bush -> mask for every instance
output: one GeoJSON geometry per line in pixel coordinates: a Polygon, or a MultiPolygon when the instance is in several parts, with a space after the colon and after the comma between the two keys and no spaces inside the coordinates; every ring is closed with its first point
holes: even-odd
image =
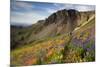
{"type": "Polygon", "coordinates": [[[84,58],[85,50],[81,47],[75,46],[74,44],[70,43],[71,44],[67,44],[64,49],[63,54],[63,60],[62,58],[63,62],[68,62],[66,63],[74,62],[72,63],[77,62],[82,62],[83,60],[82,59],[84,58]]]}

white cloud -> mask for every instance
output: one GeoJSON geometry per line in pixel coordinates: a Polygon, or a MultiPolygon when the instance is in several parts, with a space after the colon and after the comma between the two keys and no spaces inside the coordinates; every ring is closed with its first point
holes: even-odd
{"type": "Polygon", "coordinates": [[[30,3],[26,2],[14,1],[15,2],[11,2],[11,5],[12,9],[17,10],[23,9],[24,10],[31,10],[35,7],[30,3]]]}
{"type": "Polygon", "coordinates": [[[45,10],[49,13],[51,14],[57,11],[56,9],[46,8],[45,10]]]}
{"type": "Polygon", "coordinates": [[[11,14],[11,24],[16,23],[16,22],[20,24],[32,24],[37,22],[38,20],[45,19],[45,16],[39,15],[41,14],[36,13],[33,11],[31,12],[25,12],[19,13],[21,12],[15,12],[15,14],[11,14]]]}
{"type": "Polygon", "coordinates": [[[56,3],[52,4],[57,7],[60,7],[60,4],[56,3]]]}
{"type": "Polygon", "coordinates": [[[75,9],[79,11],[88,11],[95,10],[95,6],[93,5],[85,5],[73,4],[58,4],[56,3],[53,5],[59,8],[59,10],[64,9],[75,9]]]}
{"type": "Polygon", "coordinates": [[[88,11],[95,10],[95,6],[91,5],[81,5],[77,4],[79,5],[75,4],[67,4],[69,5],[64,5],[63,9],[64,8],[69,9],[75,9],[79,11],[88,11]]]}
{"type": "Polygon", "coordinates": [[[17,7],[19,7],[27,9],[33,8],[33,5],[30,3],[25,2],[21,2],[17,1],[16,4],[17,7]]]}
{"type": "Polygon", "coordinates": [[[88,11],[95,10],[95,7],[93,6],[88,6],[90,5],[87,6],[82,5],[78,6],[75,6],[75,10],[76,9],[80,11],[88,11]]]}

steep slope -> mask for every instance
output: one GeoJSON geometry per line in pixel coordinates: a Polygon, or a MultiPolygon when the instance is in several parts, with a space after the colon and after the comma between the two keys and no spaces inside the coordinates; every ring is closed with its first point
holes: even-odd
{"type": "Polygon", "coordinates": [[[29,42],[28,40],[30,39],[28,38],[33,36],[40,31],[43,27],[43,22],[42,24],[43,20],[42,20],[38,22],[37,23],[27,27],[28,26],[24,27],[20,26],[15,26],[11,25],[10,30],[11,28],[11,35],[10,33],[11,37],[10,35],[11,39],[11,49],[14,49],[22,46],[27,44],[31,42],[32,41],[29,42]],[[41,22],[41,23],[40,24],[40,22],[41,22]]]}
{"type": "MultiPolygon", "coordinates": [[[[53,14],[47,18],[44,24],[45,26],[46,24],[46,30],[45,28],[46,32],[49,32],[50,29],[50,31],[51,36],[53,32],[55,32],[54,35],[58,34],[67,33],[73,31],[73,30],[77,25],[78,21],[77,23],[78,17],[78,11],[74,10],[67,10],[63,9],[65,10],[61,10],[53,14]]],[[[42,33],[40,32],[40,34],[44,34],[42,33]]],[[[44,33],[45,33],[45,32],[44,31],[44,33]]],[[[47,35],[48,35],[48,34],[47,33],[47,35]]]]}
{"type": "Polygon", "coordinates": [[[44,23],[44,28],[38,33],[34,36],[30,37],[30,41],[34,41],[34,39],[39,39],[47,37],[53,37],[53,36],[62,34],[71,32],[77,27],[81,26],[81,24],[82,24],[87,21],[88,21],[88,20],[94,13],[94,11],[83,12],[79,12],[75,10],[71,9],[70,10],[62,9],[64,10],[60,10],[54,13],[47,18],[44,23]]]}
{"type": "Polygon", "coordinates": [[[71,33],[75,28],[78,29],[81,25],[85,24],[94,13],[94,11],[80,12],[77,11],[72,9],[68,10],[65,9],[61,10],[60,10],[54,13],[44,20],[39,20],[37,23],[30,26],[29,27],[21,28],[21,30],[15,27],[15,28],[11,26],[11,46],[12,44],[11,48],[19,47],[19,46],[27,44],[37,40],[40,39],[48,37],[53,37],[53,36],[67,33],[71,33]],[[17,31],[17,35],[16,33],[17,31]]]}
{"type": "Polygon", "coordinates": [[[11,57],[11,64],[16,65],[25,65],[40,64],[44,64],[59,63],[64,63],[69,62],[67,63],[74,62],[79,62],[94,61],[95,59],[94,54],[95,56],[94,52],[95,48],[93,47],[95,46],[94,43],[95,42],[94,39],[94,25],[95,27],[94,19],[92,19],[90,23],[89,21],[87,25],[86,23],[85,29],[84,26],[79,29],[76,31],[74,31],[72,35],[66,34],[60,35],[53,37],[42,40],[44,39],[42,39],[39,41],[34,43],[34,42],[29,45],[31,46],[27,45],[19,49],[17,49],[13,51],[12,50],[11,57]],[[89,28],[88,26],[89,23],[89,28]]]}

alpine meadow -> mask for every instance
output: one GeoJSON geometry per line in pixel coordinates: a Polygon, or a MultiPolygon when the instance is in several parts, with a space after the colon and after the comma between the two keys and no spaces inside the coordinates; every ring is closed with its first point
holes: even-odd
{"type": "Polygon", "coordinates": [[[11,0],[11,9],[10,32],[10,36],[11,40],[10,41],[11,45],[10,50],[11,48],[10,58],[11,66],[22,66],[37,65],[54,64],[73,63],[90,62],[94,62],[95,60],[95,5],[88,5],[76,4],[58,3],[37,2],[23,1],[21,1],[11,0]]]}

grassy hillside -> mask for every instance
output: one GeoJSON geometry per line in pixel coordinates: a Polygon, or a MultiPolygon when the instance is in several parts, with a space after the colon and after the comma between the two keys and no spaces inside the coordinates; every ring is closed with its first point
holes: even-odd
{"type": "MultiPolygon", "coordinates": [[[[16,49],[14,48],[20,47],[27,44],[31,43],[30,39],[32,39],[34,35],[40,31],[43,27],[43,23],[38,23],[34,24],[30,26],[26,27],[18,26],[11,26],[11,49],[16,49]]],[[[33,38],[32,42],[34,40],[33,38]]]]}
{"type": "Polygon", "coordinates": [[[76,27],[72,33],[58,34],[53,37],[45,37],[41,39],[39,39],[30,43],[29,43],[22,47],[17,48],[12,51],[11,52],[11,65],[29,65],[46,64],[63,63],[81,62],[88,62],[95,61],[95,18],[94,16],[92,17],[87,21],[83,23],[85,24],[79,25],[81,26],[76,27]]]}

